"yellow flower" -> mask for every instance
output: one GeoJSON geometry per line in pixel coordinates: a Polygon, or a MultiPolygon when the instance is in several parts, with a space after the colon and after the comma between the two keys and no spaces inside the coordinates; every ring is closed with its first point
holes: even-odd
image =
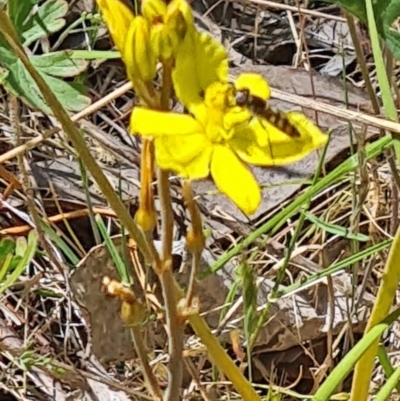
{"type": "MultiPolygon", "coordinates": [[[[261,201],[261,192],[257,182],[245,163],[267,166],[287,164],[300,159],[326,142],[327,137],[310,121],[302,113],[293,112],[287,114],[287,119],[298,128],[299,137],[289,136],[267,121],[254,116],[248,108],[236,106],[234,86],[227,82],[227,62],[226,53],[222,46],[203,34],[193,31],[186,35],[178,50],[173,78],[175,91],[179,99],[192,115],[156,111],[136,106],[131,117],[131,131],[146,137],[154,137],[156,162],[162,169],[171,170],[183,177],[194,179],[203,179],[211,175],[219,190],[230,198],[245,214],[251,214],[256,211],[261,201]]],[[[238,86],[242,87],[247,83],[252,92],[266,99],[269,95],[269,87],[262,77],[254,74],[247,74],[238,78],[238,86]]]]}
{"type": "Polygon", "coordinates": [[[143,16],[136,16],[132,22],[125,37],[126,41],[122,55],[122,58],[126,66],[128,78],[133,82],[140,81],[149,82],[153,80],[156,74],[156,68],[157,60],[156,55],[149,44],[150,38],[150,27],[148,22],[143,16]]]}
{"type": "Polygon", "coordinates": [[[122,54],[124,50],[125,38],[129,28],[135,17],[133,12],[123,1],[117,0],[96,0],[98,6],[102,13],[103,18],[110,32],[110,34],[118,50],[122,54]]]}
{"type": "Polygon", "coordinates": [[[157,58],[150,44],[150,31],[151,27],[149,21],[141,16],[135,16],[132,9],[125,4],[122,0],[96,0],[114,43],[121,54],[121,57],[127,69],[127,74],[133,85],[139,93],[143,91],[143,84],[152,80],[156,74],[156,68],[157,58]]]}
{"type": "Polygon", "coordinates": [[[151,25],[151,37],[150,41],[153,51],[160,59],[165,60],[175,56],[180,42],[184,37],[187,31],[194,28],[193,15],[188,3],[184,0],[173,0],[167,5],[161,0],[144,0],[142,4],[142,13],[151,25]]]}
{"type": "Polygon", "coordinates": [[[96,0],[114,42],[121,55],[124,62],[126,64],[129,78],[134,81],[140,80],[145,81],[152,80],[156,73],[156,65],[158,58],[167,59],[175,56],[176,50],[187,31],[194,29],[193,15],[189,5],[185,0],[172,0],[168,5],[162,0],[143,0],[141,10],[143,16],[135,16],[132,10],[121,0],[96,0]]]}

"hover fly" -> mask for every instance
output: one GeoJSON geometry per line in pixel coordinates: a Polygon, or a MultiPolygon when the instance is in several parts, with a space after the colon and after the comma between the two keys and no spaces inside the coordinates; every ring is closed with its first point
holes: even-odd
{"type": "Polygon", "coordinates": [[[251,113],[260,118],[266,120],[290,137],[300,137],[300,134],[296,126],[291,123],[285,114],[285,113],[270,106],[267,103],[264,99],[251,94],[248,88],[235,89],[235,95],[236,105],[242,107],[246,107],[251,113]]]}

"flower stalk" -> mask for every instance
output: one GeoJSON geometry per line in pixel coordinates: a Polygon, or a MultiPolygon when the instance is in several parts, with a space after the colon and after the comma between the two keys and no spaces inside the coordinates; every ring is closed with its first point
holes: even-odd
{"type": "MultiPolygon", "coordinates": [[[[169,369],[168,367],[168,385],[164,397],[164,401],[172,401],[180,399],[183,374],[183,361],[182,357],[183,349],[183,343],[184,325],[178,313],[178,300],[172,268],[172,252],[174,221],[172,206],[172,201],[170,193],[169,172],[159,168],[157,169],[158,187],[158,192],[161,209],[162,269],[159,275],[161,285],[164,299],[168,337],[169,369]]],[[[172,64],[170,60],[166,61],[162,60],[163,70],[162,85],[160,103],[161,109],[168,110],[169,106],[170,96],[172,91],[171,68],[172,64]]]]}
{"type": "Polygon", "coordinates": [[[189,213],[191,220],[191,225],[186,236],[186,240],[187,246],[192,255],[192,264],[186,297],[186,305],[190,308],[195,292],[196,277],[199,270],[201,255],[205,245],[205,238],[203,233],[201,216],[193,196],[191,185],[189,180],[183,180],[183,190],[182,192],[186,207],[189,213]]]}

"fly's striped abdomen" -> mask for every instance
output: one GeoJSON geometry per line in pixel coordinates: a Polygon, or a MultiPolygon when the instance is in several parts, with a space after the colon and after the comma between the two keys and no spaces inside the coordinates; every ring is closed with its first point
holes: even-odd
{"type": "Polygon", "coordinates": [[[249,89],[241,89],[236,91],[236,103],[238,106],[245,107],[249,109],[251,113],[260,118],[266,120],[270,123],[289,136],[294,137],[300,137],[300,134],[295,126],[290,122],[285,113],[268,106],[266,101],[258,97],[251,95],[249,89]]]}

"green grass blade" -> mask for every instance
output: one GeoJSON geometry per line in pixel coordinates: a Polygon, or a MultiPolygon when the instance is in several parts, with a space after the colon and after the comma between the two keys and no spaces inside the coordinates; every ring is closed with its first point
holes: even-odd
{"type": "Polygon", "coordinates": [[[336,389],[350,373],[354,366],[374,342],[376,342],[387,328],[400,316],[400,308],[398,308],[380,323],[374,326],[344,357],[334,369],[328,377],[319,388],[312,399],[312,401],[328,401],[336,389]]]}
{"type": "Polygon", "coordinates": [[[4,292],[7,288],[14,284],[23,271],[33,258],[36,252],[38,244],[38,236],[36,231],[32,230],[28,235],[28,244],[25,253],[14,270],[9,274],[5,280],[0,286],[0,294],[4,292]]]}
{"type": "Polygon", "coordinates": [[[11,253],[9,253],[5,258],[0,268],[0,287],[1,289],[1,284],[4,278],[10,269],[12,258],[13,260],[13,254],[11,253]]]}
{"type": "Polygon", "coordinates": [[[398,367],[388,379],[384,385],[383,385],[374,399],[376,401],[386,401],[390,399],[390,396],[394,388],[395,389],[398,385],[398,383],[400,379],[400,367],[398,367]]]}
{"type": "Polygon", "coordinates": [[[367,258],[372,255],[374,255],[383,250],[387,248],[392,244],[393,240],[387,240],[381,242],[366,249],[339,262],[334,264],[318,273],[313,274],[303,281],[295,283],[287,287],[283,290],[278,293],[278,298],[290,295],[299,290],[306,287],[319,280],[323,278],[333,274],[347,267],[352,265],[356,262],[367,258]]]}
{"type": "Polygon", "coordinates": [[[362,242],[367,242],[370,238],[366,235],[359,233],[351,233],[347,228],[334,224],[327,223],[317,217],[313,214],[306,211],[302,213],[304,213],[307,219],[317,227],[328,233],[339,236],[345,238],[362,242]]]}
{"type": "Polygon", "coordinates": [[[74,252],[68,245],[53,229],[53,228],[48,225],[43,221],[41,223],[41,228],[43,231],[48,237],[65,256],[71,263],[74,267],[79,263],[80,259],[78,258],[74,252]]]}
{"type": "MultiPolygon", "coordinates": [[[[394,373],[394,369],[387,353],[384,345],[380,343],[378,350],[378,356],[379,362],[381,365],[385,373],[386,378],[389,378],[394,373]]],[[[400,382],[398,382],[396,386],[397,391],[400,395],[400,382]]]]}
{"type": "Polygon", "coordinates": [[[131,282],[126,266],[117,249],[114,243],[110,237],[108,233],[105,225],[101,216],[97,214],[95,217],[97,225],[102,236],[104,240],[106,246],[110,254],[123,283],[129,283],[131,282]]]}

